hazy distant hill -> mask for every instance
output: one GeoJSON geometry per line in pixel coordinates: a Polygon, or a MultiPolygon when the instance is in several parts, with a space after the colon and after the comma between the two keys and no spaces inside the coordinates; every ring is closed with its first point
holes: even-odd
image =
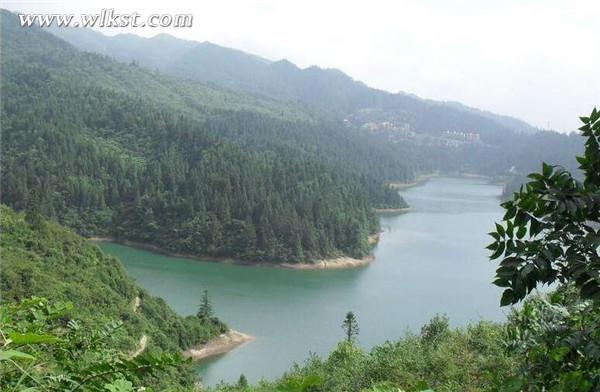
{"type": "Polygon", "coordinates": [[[413,131],[437,135],[445,130],[479,132],[484,140],[493,141],[497,133],[504,133],[508,131],[534,133],[537,129],[523,121],[507,116],[503,116],[470,108],[460,104],[424,100],[412,95],[402,93],[394,94],[371,88],[336,69],[324,69],[314,66],[303,69],[286,60],[272,61],[236,50],[223,47],[207,42],[197,42],[182,40],[163,33],[149,39],[129,34],[110,37],[93,30],[56,28],[51,31],[81,49],[104,54],[126,61],[137,61],[144,65],[170,74],[192,79],[211,82],[224,86],[284,101],[301,102],[319,114],[346,117],[361,109],[376,109],[393,112],[400,117],[401,125],[407,124],[413,131]]]}
{"type": "MultiPolygon", "coordinates": [[[[108,37],[96,31],[84,29],[54,29],[54,33],[82,49],[114,57],[136,68],[135,64],[145,65],[155,79],[164,80],[171,91],[167,100],[184,101],[186,109],[202,113],[212,107],[246,113],[236,126],[228,115],[220,119],[219,133],[246,148],[257,150],[268,148],[282,149],[326,161],[337,170],[350,169],[386,180],[411,177],[412,173],[435,170],[493,175],[505,175],[512,171],[526,172],[537,168],[542,160],[575,167],[577,163],[571,158],[582,149],[577,139],[550,132],[539,132],[521,120],[467,107],[459,103],[424,100],[407,93],[393,94],[370,88],[337,70],[324,70],[317,67],[302,69],[285,60],[274,62],[250,54],[216,45],[183,40],[164,34],[149,38],[126,34],[108,37]],[[265,114],[281,123],[264,127],[261,119],[248,119],[248,112],[265,114]]],[[[151,90],[154,83],[134,83],[132,88],[146,91],[149,99],[165,102],[165,94],[151,90]]]]}

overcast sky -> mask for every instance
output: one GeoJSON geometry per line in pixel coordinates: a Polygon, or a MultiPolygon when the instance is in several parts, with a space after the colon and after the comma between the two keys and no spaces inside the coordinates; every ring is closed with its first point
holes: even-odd
{"type": "Polygon", "coordinates": [[[111,34],[126,32],[149,36],[164,32],[186,39],[211,42],[257,54],[273,60],[285,58],[303,67],[314,65],[339,69],[371,86],[393,92],[402,91],[437,100],[458,101],[471,106],[521,118],[539,127],[567,131],[578,128],[577,116],[588,114],[593,105],[600,106],[600,0],[546,1],[436,1],[432,0],[352,1],[221,0],[207,1],[150,0],[141,2],[129,1],[29,1],[2,1],[3,8],[28,12],[97,13],[103,8],[113,8],[119,13],[139,12],[144,16],[156,13],[189,13],[195,15],[193,28],[165,29],[158,28],[114,29],[105,32],[111,34]]]}

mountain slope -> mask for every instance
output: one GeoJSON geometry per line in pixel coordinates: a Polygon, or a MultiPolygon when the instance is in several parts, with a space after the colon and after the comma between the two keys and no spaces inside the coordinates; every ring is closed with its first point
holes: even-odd
{"type": "Polygon", "coordinates": [[[125,61],[135,60],[152,69],[156,68],[166,73],[196,80],[212,82],[220,85],[287,102],[301,102],[322,115],[336,114],[342,118],[364,108],[389,110],[405,115],[404,122],[417,132],[438,133],[444,130],[476,130],[484,132],[484,140],[488,133],[522,132],[535,133],[537,129],[520,120],[474,109],[461,105],[425,100],[403,93],[393,94],[371,88],[334,69],[324,69],[314,66],[302,70],[287,60],[274,62],[236,50],[222,47],[208,42],[201,43],[183,40],[163,34],[148,39],[129,34],[110,37],[91,30],[54,28],[50,31],[81,49],[104,54],[125,61]]]}
{"type": "MultiPolygon", "coordinates": [[[[181,40],[164,34],[151,38],[144,38],[133,35],[120,35],[108,37],[92,30],[55,28],[54,32],[82,49],[94,51],[125,61],[135,61],[142,65],[182,78],[204,81],[275,100],[301,110],[314,119],[317,129],[304,142],[318,138],[319,142],[297,152],[319,150],[318,156],[340,171],[349,167],[363,175],[377,173],[378,178],[390,181],[395,177],[409,178],[416,172],[439,171],[449,173],[464,172],[490,176],[510,176],[514,172],[528,172],[538,168],[542,160],[576,168],[573,157],[582,151],[583,146],[579,139],[551,132],[543,132],[518,119],[468,107],[459,103],[425,100],[406,93],[393,94],[370,88],[337,70],[324,70],[317,67],[302,69],[285,60],[274,62],[246,53],[212,44],[181,40]],[[348,144],[338,152],[322,147],[323,137],[343,141],[348,144]],[[349,153],[358,159],[343,160],[349,153]],[[370,152],[359,146],[368,144],[370,152]]],[[[285,146],[298,145],[296,136],[287,134],[285,146]]],[[[238,144],[241,132],[237,133],[229,138],[238,144]]],[[[271,138],[281,148],[281,138],[271,138]]],[[[242,144],[248,140],[242,137],[242,144]]]]}
{"type": "MultiPolygon", "coordinates": [[[[322,128],[311,121],[283,121],[258,110],[215,109],[215,105],[207,107],[195,97],[188,102],[178,87],[198,96],[215,91],[202,85],[182,87],[179,81],[97,55],[82,53],[41,29],[19,27],[13,14],[2,12],[3,143],[2,166],[2,201],[17,209],[38,204],[45,214],[85,235],[101,235],[152,243],[172,251],[207,256],[234,257],[250,261],[289,262],[307,261],[345,254],[360,257],[369,251],[367,236],[379,227],[371,208],[403,205],[399,196],[374,177],[366,174],[369,169],[361,162],[353,169],[332,170],[370,151],[349,133],[335,139],[325,133],[313,138],[322,128]],[[347,157],[340,162],[335,156],[347,157]]],[[[377,156],[370,162],[384,170],[377,156]]],[[[245,104],[254,105],[242,95],[237,97],[245,104]]],[[[400,168],[391,161],[388,171],[400,168]]]]}
{"type": "Polygon", "coordinates": [[[2,253],[2,271],[0,275],[0,285],[3,303],[22,300],[31,296],[45,297],[53,301],[70,301],[74,303],[77,318],[85,320],[93,319],[97,322],[127,319],[128,323],[124,326],[127,332],[122,336],[124,348],[133,349],[141,334],[149,334],[151,347],[175,351],[205,342],[223,331],[224,325],[204,326],[194,317],[184,319],[179,316],[160,299],[152,296],[135,284],[117,259],[104,255],[100,249],[69,230],[42,219],[31,219],[29,214],[18,214],[4,205],[0,205],[0,224],[3,234],[0,241],[2,253]],[[136,298],[140,303],[139,309],[133,309],[136,298]]]}
{"type": "MultiPolygon", "coordinates": [[[[167,109],[181,112],[202,122],[204,126],[246,149],[250,144],[261,151],[267,146],[273,150],[292,152],[302,158],[325,161],[337,171],[349,171],[383,180],[394,181],[411,180],[414,170],[428,169],[414,159],[407,159],[402,155],[411,153],[409,148],[403,151],[392,150],[386,142],[369,139],[363,133],[337,123],[321,121],[298,105],[280,102],[267,98],[261,98],[239,91],[232,91],[214,84],[172,77],[140,67],[130,61],[126,66],[105,56],[96,56],[76,51],[64,41],[57,39],[38,28],[28,32],[19,27],[13,14],[3,10],[3,16],[7,18],[6,28],[10,31],[3,40],[17,42],[22,39],[24,45],[6,45],[7,56],[39,61],[53,72],[66,78],[74,78],[81,84],[97,86],[119,93],[138,97],[167,109]],[[28,44],[24,38],[30,39],[37,35],[53,52],[39,45],[28,44]],[[68,56],[74,60],[65,61],[68,56]]],[[[143,48],[131,47],[131,40],[137,41],[139,37],[132,35],[118,36],[122,53],[151,51],[162,59],[169,59],[172,49],[172,38],[163,34],[156,39],[166,44],[153,43],[143,48]]],[[[93,42],[97,32],[80,28],[73,37],[79,37],[85,42],[93,42]]],[[[382,200],[374,200],[380,205],[382,200]]]]}
{"type": "MultiPolygon", "coordinates": [[[[33,296],[46,298],[52,303],[71,302],[74,308],[62,318],[62,324],[75,319],[81,329],[93,326],[111,325],[115,322],[123,322],[122,327],[111,333],[111,342],[119,351],[133,353],[141,340],[146,343],[143,348],[150,353],[165,352],[177,352],[208,341],[228,329],[221,321],[214,319],[209,322],[202,322],[195,316],[180,317],[161,298],[153,297],[145,290],[137,286],[127,274],[119,260],[105,255],[99,248],[71,231],[40,218],[35,211],[29,211],[25,214],[18,214],[4,205],[0,205],[0,248],[2,259],[0,277],[1,305],[19,303],[33,296]]],[[[157,378],[150,379],[147,383],[161,390],[174,390],[181,384],[192,386],[195,377],[188,365],[176,370],[166,371],[157,378]]]]}

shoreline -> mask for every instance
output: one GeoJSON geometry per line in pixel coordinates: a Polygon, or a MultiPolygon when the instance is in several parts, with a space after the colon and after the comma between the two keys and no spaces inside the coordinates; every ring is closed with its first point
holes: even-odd
{"type": "Polygon", "coordinates": [[[466,172],[453,172],[441,173],[438,171],[431,173],[418,175],[414,181],[410,183],[398,182],[392,182],[388,184],[391,188],[398,190],[403,190],[414,187],[422,185],[430,179],[432,178],[439,177],[455,178],[464,179],[469,179],[486,180],[492,183],[496,181],[501,184],[505,182],[502,180],[498,180],[497,177],[466,172]]]}
{"type": "Polygon", "coordinates": [[[394,208],[378,209],[374,209],[374,212],[380,214],[396,214],[405,213],[410,211],[413,209],[410,207],[404,207],[402,208],[394,208]]]}
{"type": "Polygon", "coordinates": [[[183,355],[190,358],[195,362],[229,352],[255,339],[254,337],[232,329],[229,330],[229,331],[215,338],[208,341],[207,343],[193,347],[183,351],[183,355]]]}
{"type": "MultiPolygon", "coordinates": [[[[165,256],[182,258],[204,262],[212,262],[235,265],[258,267],[283,268],[295,270],[301,270],[305,271],[312,270],[335,269],[344,269],[364,267],[375,261],[375,257],[372,253],[360,259],[344,256],[321,260],[317,260],[304,263],[284,263],[252,262],[231,258],[215,256],[206,256],[171,252],[155,245],[127,240],[118,240],[112,237],[93,236],[87,238],[88,241],[97,242],[108,242],[127,246],[160,254],[165,256]]],[[[381,233],[381,232],[369,235],[368,240],[369,245],[374,246],[378,243],[381,233]]]]}
{"type": "Polygon", "coordinates": [[[375,261],[375,256],[371,254],[363,258],[359,259],[348,257],[342,257],[313,262],[314,263],[303,263],[294,264],[288,263],[282,263],[277,265],[278,267],[296,270],[312,270],[335,269],[345,269],[363,267],[368,265],[375,261]]]}
{"type": "Polygon", "coordinates": [[[389,183],[390,187],[396,190],[403,190],[421,185],[428,181],[430,179],[438,176],[441,174],[438,172],[433,172],[435,173],[430,173],[418,175],[413,182],[409,183],[399,182],[393,182],[389,183]]]}

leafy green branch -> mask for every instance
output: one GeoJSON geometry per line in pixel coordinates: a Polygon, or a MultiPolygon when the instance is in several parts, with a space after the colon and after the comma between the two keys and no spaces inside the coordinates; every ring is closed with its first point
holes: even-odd
{"type": "Polygon", "coordinates": [[[585,180],[580,181],[562,167],[543,164],[542,172],[529,174],[530,181],[513,195],[513,199],[501,204],[505,211],[502,223],[496,225],[496,231],[489,233],[495,241],[487,247],[491,252],[491,259],[501,259],[494,284],[505,289],[501,301],[502,305],[514,304],[524,299],[526,295],[541,284],[549,285],[555,283],[564,284],[572,282],[580,291],[582,298],[600,300],[600,257],[598,251],[600,243],[600,112],[595,108],[589,117],[582,117],[582,135],[587,138],[584,155],[578,158],[585,180]]]}
{"type": "Polygon", "coordinates": [[[144,376],[157,373],[169,367],[179,367],[184,361],[180,354],[158,353],[148,353],[132,358],[115,349],[115,334],[122,326],[122,322],[112,322],[97,328],[86,328],[79,321],[69,319],[69,313],[73,307],[70,303],[62,303],[50,304],[46,299],[33,297],[15,305],[3,305],[0,309],[0,367],[2,374],[0,381],[0,389],[8,391],[78,391],[84,389],[90,391],[134,391],[133,386],[143,384],[144,376]]]}

